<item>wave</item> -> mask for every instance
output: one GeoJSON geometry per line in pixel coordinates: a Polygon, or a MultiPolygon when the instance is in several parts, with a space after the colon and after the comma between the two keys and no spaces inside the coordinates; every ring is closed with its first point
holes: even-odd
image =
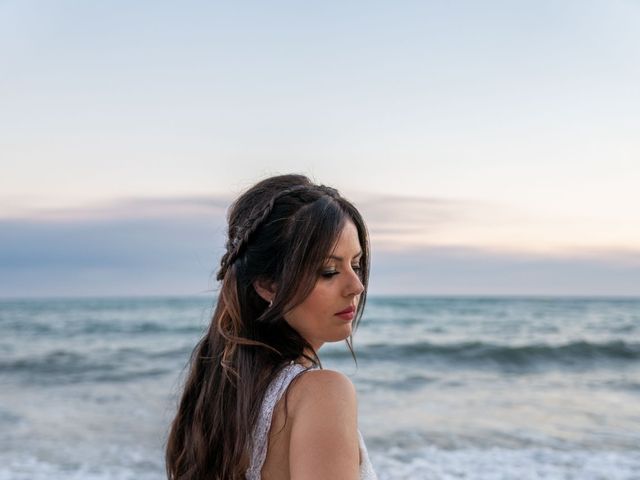
{"type": "Polygon", "coordinates": [[[634,450],[602,451],[588,449],[566,448],[559,449],[546,446],[525,446],[518,448],[491,445],[481,446],[460,446],[456,448],[441,448],[433,446],[430,439],[428,446],[408,448],[389,447],[377,449],[371,448],[376,460],[376,471],[381,478],[411,478],[452,480],[462,478],[472,478],[478,480],[492,480],[498,478],[520,478],[557,480],[571,478],[632,480],[638,478],[637,473],[640,466],[640,458],[634,450]]]}
{"type": "MultiPolygon", "coordinates": [[[[625,342],[621,340],[599,343],[584,341],[576,341],[558,345],[536,344],[513,346],[479,342],[466,342],[450,344],[438,344],[423,342],[396,345],[390,344],[372,344],[355,349],[357,357],[369,360],[408,361],[430,361],[456,364],[485,365],[491,364],[522,367],[547,364],[580,365],[605,361],[632,362],[640,360],[640,343],[625,342]]],[[[350,356],[348,352],[333,351],[331,356],[338,357],[350,356]]]]}
{"type": "MultiPolygon", "coordinates": [[[[88,355],[76,352],[61,350],[52,351],[43,355],[13,359],[0,360],[0,374],[11,375],[20,382],[51,385],[61,383],[96,382],[124,382],[137,378],[165,375],[174,372],[170,367],[149,361],[144,361],[145,353],[131,349],[120,349],[108,355],[88,355]]],[[[176,349],[175,356],[179,355],[176,349]]]]}
{"type": "MultiPolygon", "coordinates": [[[[426,342],[396,345],[390,344],[372,344],[356,348],[357,360],[392,362],[400,366],[406,363],[443,366],[453,368],[487,369],[524,371],[558,367],[592,368],[596,366],[617,366],[640,361],[640,343],[632,343],[618,340],[601,343],[577,341],[559,345],[548,345],[542,344],[514,346],[477,342],[468,342],[449,344],[437,344],[426,342]]],[[[191,346],[176,347],[167,349],[151,351],[137,348],[125,347],[108,351],[86,353],[66,350],[56,350],[32,356],[0,358],[0,374],[29,383],[72,383],[88,381],[105,382],[122,382],[141,377],[175,374],[186,366],[191,352],[191,346]]],[[[347,350],[328,349],[321,353],[321,358],[350,359],[350,354],[347,350]]],[[[434,379],[416,377],[409,382],[416,388],[434,379]]]]}
{"type": "Polygon", "coordinates": [[[36,334],[40,337],[72,337],[86,335],[120,334],[129,335],[180,334],[201,334],[205,331],[203,325],[175,325],[152,322],[137,322],[125,323],[97,321],[76,322],[75,324],[61,323],[57,325],[48,324],[44,322],[25,322],[13,321],[2,324],[2,329],[8,336],[12,333],[31,333],[36,334]]]}

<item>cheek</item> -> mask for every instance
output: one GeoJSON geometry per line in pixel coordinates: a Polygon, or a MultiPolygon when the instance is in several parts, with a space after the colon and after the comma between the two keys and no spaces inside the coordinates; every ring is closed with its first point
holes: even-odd
{"type": "Polygon", "coordinates": [[[331,307],[326,289],[319,286],[317,286],[309,297],[308,300],[308,310],[321,314],[326,312],[331,307]]]}
{"type": "Polygon", "coordinates": [[[308,328],[320,321],[323,322],[331,308],[325,289],[317,287],[312,292],[298,308],[296,308],[294,316],[294,321],[300,328],[308,328]]]}

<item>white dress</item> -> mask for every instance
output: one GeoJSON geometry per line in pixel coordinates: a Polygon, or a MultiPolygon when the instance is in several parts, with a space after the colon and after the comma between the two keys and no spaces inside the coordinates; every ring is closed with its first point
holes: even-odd
{"type": "MultiPolygon", "coordinates": [[[[293,379],[298,374],[309,369],[299,364],[289,364],[282,369],[271,382],[266,391],[259,416],[253,434],[252,440],[253,444],[250,467],[247,471],[246,476],[246,480],[261,480],[261,471],[266,458],[268,443],[268,437],[274,408],[276,404],[280,399],[293,379]]],[[[360,467],[360,480],[377,480],[376,474],[370,461],[364,440],[358,429],[359,444],[361,460],[360,467]]]]}

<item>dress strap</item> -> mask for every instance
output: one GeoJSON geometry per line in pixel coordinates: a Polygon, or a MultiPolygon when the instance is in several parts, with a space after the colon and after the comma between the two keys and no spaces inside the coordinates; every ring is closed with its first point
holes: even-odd
{"type": "Polygon", "coordinates": [[[293,363],[285,366],[276,376],[269,385],[265,393],[259,416],[252,435],[251,463],[246,473],[246,480],[260,480],[261,470],[266,458],[268,443],[268,436],[271,424],[274,409],[276,404],[280,399],[293,379],[299,374],[309,369],[309,368],[302,365],[293,363]]]}

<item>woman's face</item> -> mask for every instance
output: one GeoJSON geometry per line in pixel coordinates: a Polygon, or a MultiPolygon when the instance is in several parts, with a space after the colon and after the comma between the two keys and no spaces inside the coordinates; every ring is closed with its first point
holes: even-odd
{"type": "Polygon", "coordinates": [[[352,323],[359,300],[364,288],[359,276],[360,266],[361,250],[357,228],[352,221],[348,220],[341,232],[334,250],[326,260],[314,288],[305,300],[284,316],[285,320],[313,346],[317,352],[325,342],[333,342],[342,340],[348,337],[352,331],[352,323]],[[351,308],[353,313],[336,315],[351,308]]]}

